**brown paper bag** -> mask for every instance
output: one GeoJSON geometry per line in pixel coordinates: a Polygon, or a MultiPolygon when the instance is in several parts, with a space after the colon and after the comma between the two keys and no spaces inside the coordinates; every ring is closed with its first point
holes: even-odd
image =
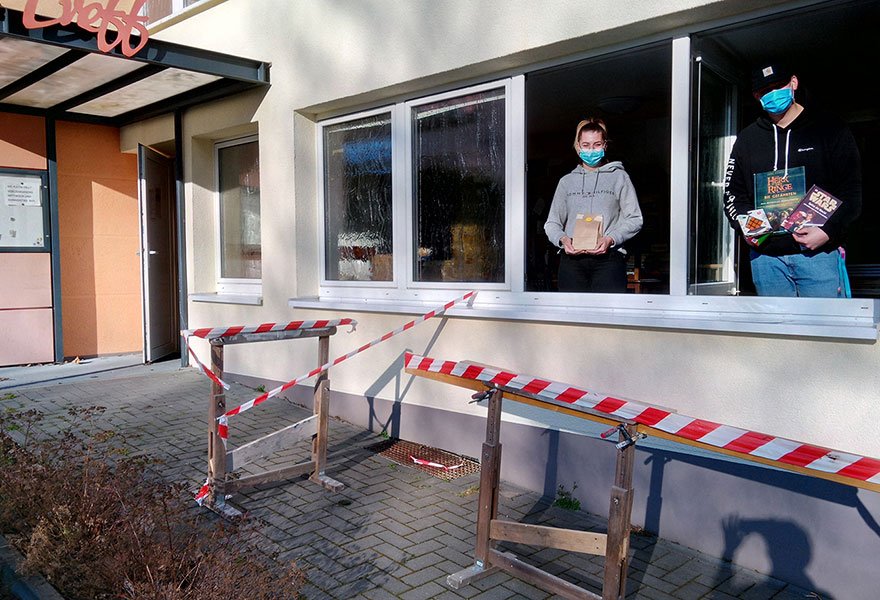
{"type": "Polygon", "coordinates": [[[597,246],[598,242],[603,236],[603,216],[600,214],[577,214],[572,242],[572,244],[575,250],[592,250],[597,246]]]}

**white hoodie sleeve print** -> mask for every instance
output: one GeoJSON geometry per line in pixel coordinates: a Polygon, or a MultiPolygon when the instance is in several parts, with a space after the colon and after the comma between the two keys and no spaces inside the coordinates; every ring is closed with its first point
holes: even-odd
{"type": "Polygon", "coordinates": [[[618,193],[619,211],[618,217],[611,228],[604,233],[613,239],[613,247],[619,247],[634,236],[642,229],[643,219],[635,189],[628,174],[623,171],[620,189],[618,193]]]}

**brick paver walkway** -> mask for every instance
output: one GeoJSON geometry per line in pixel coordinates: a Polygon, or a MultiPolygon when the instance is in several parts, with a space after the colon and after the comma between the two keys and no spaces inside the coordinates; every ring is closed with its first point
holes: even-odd
{"type": "MultiPolygon", "coordinates": [[[[308,577],[303,593],[308,600],[357,598],[410,600],[470,598],[479,600],[551,598],[545,591],[499,572],[457,591],[446,585],[446,576],[472,564],[479,474],[446,481],[397,464],[364,447],[382,440],[378,435],[339,421],[331,420],[329,475],[347,486],[335,494],[303,479],[261,488],[233,497],[232,503],[265,522],[259,544],[265,551],[295,560],[308,577]]],[[[188,370],[5,391],[0,396],[0,407],[32,407],[61,419],[69,406],[107,406],[106,419],[139,449],[167,458],[170,479],[191,482],[193,491],[204,481],[206,470],[208,380],[193,370],[188,370]]],[[[627,598],[662,600],[730,599],[783,600],[814,598],[809,592],[652,536],[633,534],[627,598]]],[[[551,498],[503,485],[499,512],[508,519],[556,526],[603,531],[604,521],[592,515],[553,507],[551,498]]],[[[598,557],[511,544],[504,546],[536,566],[599,593],[604,559],[598,557]]],[[[238,445],[302,418],[310,412],[283,399],[274,399],[230,421],[230,443],[238,445]]],[[[308,447],[304,446],[282,453],[263,464],[248,465],[255,472],[308,457],[308,447]]],[[[235,384],[226,399],[230,408],[254,396],[253,390],[235,384]]]]}

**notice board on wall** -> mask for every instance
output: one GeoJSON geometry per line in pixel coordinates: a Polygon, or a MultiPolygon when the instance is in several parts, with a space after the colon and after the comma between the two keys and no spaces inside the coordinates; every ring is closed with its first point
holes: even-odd
{"type": "Polygon", "coordinates": [[[44,206],[43,181],[41,175],[9,174],[0,174],[0,248],[46,248],[46,226],[45,221],[46,211],[44,206]]]}

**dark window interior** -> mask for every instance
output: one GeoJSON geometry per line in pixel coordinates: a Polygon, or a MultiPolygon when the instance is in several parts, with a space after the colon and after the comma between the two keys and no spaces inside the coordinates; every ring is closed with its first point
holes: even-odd
{"type": "Polygon", "coordinates": [[[659,44],[530,73],[526,77],[526,150],[527,156],[525,289],[529,291],[557,291],[558,250],[546,237],[543,227],[558,180],[579,163],[572,146],[576,124],[583,119],[595,115],[606,122],[609,132],[607,156],[610,160],[621,160],[636,189],[644,219],[643,230],[625,245],[628,255],[629,293],[669,293],[669,216],[671,44],[659,44]]]}

